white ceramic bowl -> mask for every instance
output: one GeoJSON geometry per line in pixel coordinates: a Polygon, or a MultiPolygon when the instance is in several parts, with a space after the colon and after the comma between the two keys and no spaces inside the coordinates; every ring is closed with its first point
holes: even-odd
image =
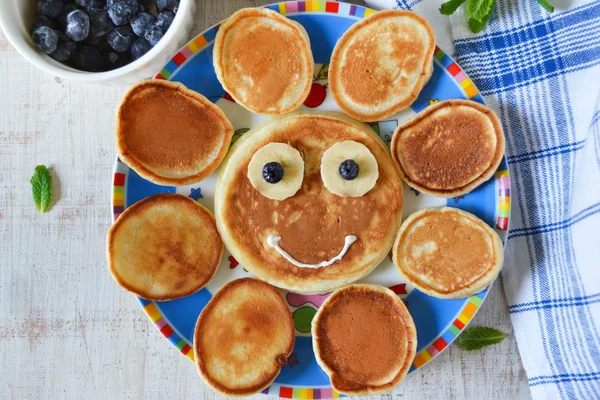
{"type": "Polygon", "coordinates": [[[35,13],[37,0],[0,0],[0,26],[8,39],[21,55],[38,68],[52,75],[71,80],[99,83],[116,84],[131,84],[146,78],[152,77],[161,70],[178,50],[187,42],[189,33],[193,23],[196,7],[195,0],[180,0],[180,6],[171,26],[159,43],[141,58],[121,68],[106,72],[86,72],[75,69],[54,60],[36,49],[31,40],[29,32],[29,27],[35,13]]]}

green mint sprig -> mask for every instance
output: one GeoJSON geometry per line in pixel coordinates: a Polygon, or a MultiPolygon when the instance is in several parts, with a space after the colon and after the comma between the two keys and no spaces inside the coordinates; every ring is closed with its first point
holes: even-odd
{"type": "MultiPolygon", "coordinates": [[[[492,13],[495,0],[468,0],[466,13],[470,30],[474,33],[480,32],[487,23],[492,13]]],[[[467,0],[449,0],[441,5],[440,13],[444,15],[451,15],[467,0]]],[[[547,11],[551,13],[554,11],[554,7],[550,4],[548,0],[537,0],[538,3],[547,11]]]]}
{"type": "Polygon", "coordinates": [[[502,342],[506,336],[504,333],[496,329],[488,327],[471,327],[473,328],[468,328],[463,331],[458,338],[457,343],[458,346],[463,349],[469,351],[477,350],[488,346],[502,342]]]}
{"type": "Polygon", "coordinates": [[[45,213],[50,207],[52,195],[51,180],[51,176],[47,167],[43,165],[39,165],[35,167],[34,173],[30,181],[32,188],[32,192],[35,205],[38,212],[45,213]]]}

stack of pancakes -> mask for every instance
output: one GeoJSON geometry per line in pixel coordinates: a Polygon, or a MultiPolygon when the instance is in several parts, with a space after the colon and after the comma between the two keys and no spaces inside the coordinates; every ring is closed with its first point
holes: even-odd
{"type": "Polygon", "coordinates": [[[198,373],[210,387],[228,396],[246,396],[261,391],[273,382],[293,349],[295,331],[289,308],[273,286],[298,293],[320,293],[336,290],[321,307],[312,322],[313,345],[319,366],[329,375],[334,390],[351,395],[383,393],[396,387],[408,372],[416,352],[416,327],[406,307],[392,291],[377,285],[349,285],[369,274],[390,252],[400,274],[421,291],[441,299],[466,297],[486,287],[497,275],[502,265],[502,244],[496,233],[474,215],[452,208],[422,210],[410,216],[401,224],[403,200],[402,179],[414,189],[444,198],[466,194],[490,178],[500,163],[504,150],[503,133],[497,117],[486,107],[470,101],[450,100],[431,106],[395,130],[390,150],[364,121],[378,121],[410,106],[433,73],[434,33],[425,19],[409,11],[381,11],[356,23],[338,40],[332,55],[329,73],[331,94],[345,114],[294,112],[307,99],[312,81],[313,61],[308,34],[300,24],[268,9],[243,9],[222,23],[215,39],[213,61],[218,80],[235,101],[253,113],[278,115],[248,132],[229,149],[234,128],[220,109],[201,95],[179,84],[161,81],[145,81],[128,90],[118,110],[116,136],[119,157],[142,177],[159,185],[184,185],[200,181],[220,168],[215,195],[215,215],[191,199],[178,195],[155,195],[134,204],[119,217],[107,236],[108,269],[121,287],[149,300],[172,300],[193,294],[209,283],[221,260],[224,245],[241,264],[259,279],[241,279],[227,283],[214,295],[197,320],[194,338],[194,352],[198,373]]]}

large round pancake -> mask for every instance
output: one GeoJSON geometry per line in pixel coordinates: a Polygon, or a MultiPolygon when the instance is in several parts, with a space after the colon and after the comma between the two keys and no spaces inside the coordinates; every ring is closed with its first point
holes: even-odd
{"type": "Polygon", "coordinates": [[[470,192],[493,176],[503,157],[505,140],[499,119],[493,111],[485,106],[473,101],[463,100],[446,100],[430,106],[397,128],[393,136],[391,146],[392,157],[398,166],[402,177],[408,185],[422,192],[448,198],[459,196],[470,192]]]}
{"type": "Polygon", "coordinates": [[[160,80],[148,80],[135,85],[125,95],[118,109],[116,120],[116,138],[117,150],[122,161],[146,179],[157,184],[178,186],[198,182],[214,172],[225,156],[229,147],[233,133],[233,127],[221,110],[202,95],[187,89],[182,84],[160,80]]]}
{"type": "Polygon", "coordinates": [[[349,286],[335,291],[322,305],[312,321],[313,348],[318,363],[329,376],[334,389],[341,393],[351,395],[369,395],[387,392],[397,386],[406,375],[416,354],[417,339],[415,324],[405,305],[395,293],[383,286],[362,284],[349,286]]]}
{"type": "Polygon", "coordinates": [[[443,207],[424,209],[413,213],[403,223],[393,248],[393,260],[403,277],[421,291],[435,297],[455,299],[467,297],[479,292],[489,285],[496,278],[502,267],[503,261],[503,244],[497,233],[484,222],[472,214],[456,208],[443,207]]]}
{"type": "Polygon", "coordinates": [[[329,69],[329,79],[330,89],[334,99],[344,112],[354,118],[364,121],[376,121],[386,118],[407,107],[413,102],[432,75],[435,44],[434,32],[428,22],[417,14],[410,11],[400,10],[388,10],[378,12],[352,25],[343,35],[334,48],[329,69]]]}
{"type": "Polygon", "coordinates": [[[261,114],[285,114],[298,108],[305,100],[310,92],[313,76],[313,61],[308,34],[301,25],[271,10],[264,8],[246,8],[238,11],[220,25],[215,40],[213,55],[213,63],[217,77],[227,92],[241,105],[251,111],[261,114]]]}
{"type": "Polygon", "coordinates": [[[220,262],[223,251],[223,243],[216,228],[215,219],[211,212],[190,198],[176,194],[160,194],[149,197],[134,204],[124,211],[109,230],[107,238],[107,252],[109,269],[116,282],[125,289],[145,299],[163,301],[177,299],[195,293],[207,284],[213,276],[220,262]]]}
{"type": "Polygon", "coordinates": [[[246,133],[233,147],[220,170],[215,197],[215,212],[218,228],[227,247],[240,263],[252,273],[275,286],[299,293],[316,293],[329,291],[355,281],[367,275],[387,256],[400,225],[402,206],[402,184],[385,144],[369,127],[340,114],[299,113],[273,119],[246,133]],[[379,170],[379,177],[373,189],[361,197],[338,197],[327,190],[321,181],[320,166],[323,153],[334,144],[345,140],[352,140],[364,144],[377,159],[379,170]],[[281,201],[268,199],[255,190],[247,177],[248,164],[255,152],[264,145],[272,142],[287,143],[299,151],[304,158],[305,172],[302,187],[295,195],[281,201]],[[338,255],[343,246],[347,235],[355,235],[358,239],[350,247],[342,259],[327,267],[317,269],[301,268],[289,262],[266,242],[270,234],[281,236],[280,246],[296,260],[303,263],[317,264],[338,255]]]}
{"type": "Polygon", "coordinates": [[[229,282],[218,291],[203,310],[197,322],[194,335],[194,354],[198,373],[211,388],[228,396],[246,396],[259,392],[270,385],[278,375],[281,367],[285,365],[294,345],[295,329],[290,311],[280,294],[270,285],[257,279],[245,278],[229,282]]]}

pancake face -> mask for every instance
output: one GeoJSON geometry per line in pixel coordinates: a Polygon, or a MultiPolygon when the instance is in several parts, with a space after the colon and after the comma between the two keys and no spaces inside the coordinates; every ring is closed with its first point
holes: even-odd
{"type": "Polygon", "coordinates": [[[445,207],[437,209],[425,209],[412,214],[403,224],[393,249],[393,259],[401,274],[412,284],[420,290],[432,296],[442,298],[463,298],[479,292],[491,283],[497,276],[503,264],[503,245],[497,233],[485,223],[473,215],[458,209],[445,207]]]}
{"type": "Polygon", "coordinates": [[[152,182],[163,185],[184,185],[199,181],[214,172],[226,154],[233,134],[233,128],[221,110],[200,94],[186,89],[183,85],[159,80],[151,80],[139,83],[130,89],[123,99],[118,111],[116,130],[117,149],[122,160],[144,178],[152,182]]]}
{"type": "Polygon", "coordinates": [[[388,254],[400,224],[402,205],[402,186],[396,169],[386,150],[385,144],[371,132],[369,127],[338,114],[296,114],[271,120],[247,133],[236,143],[221,169],[216,191],[215,202],[218,228],[228,248],[237,260],[252,273],[271,284],[294,292],[307,293],[326,292],[362,278],[378,265],[388,254]],[[377,161],[379,175],[375,186],[361,197],[341,197],[332,193],[324,186],[320,171],[323,153],[335,144],[348,139],[366,146],[377,161]],[[274,142],[285,143],[299,151],[304,159],[304,175],[301,189],[284,200],[270,200],[254,188],[247,176],[249,163],[254,154],[265,145],[274,142]],[[300,264],[319,264],[340,255],[350,235],[357,237],[339,260],[320,268],[301,267],[291,262],[266,241],[272,235],[280,237],[279,246],[300,264]]]}
{"type": "Polygon", "coordinates": [[[215,40],[213,62],[217,76],[222,85],[237,102],[249,110],[261,114],[282,114],[292,111],[301,105],[309,94],[312,81],[313,62],[308,35],[302,26],[272,10],[253,8],[241,10],[235,13],[220,26],[215,40]]]}
{"type": "Polygon", "coordinates": [[[346,114],[363,121],[375,121],[383,119],[409,106],[417,97],[420,91],[430,78],[433,71],[433,55],[435,48],[435,39],[433,31],[427,21],[413,12],[398,10],[387,10],[378,12],[358,22],[348,29],[337,43],[332,55],[329,73],[329,80],[331,91],[336,102],[346,114]]]}
{"type": "Polygon", "coordinates": [[[194,337],[194,355],[199,374],[210,387],[228,396],[247,396],[258,392],[270,385],[279,373],[281,367],[285,365],[294,345],[295,331],[291,314],[283,299],[271,285],[255,279],[246,278],[232,281],[221,288],[202,311],[196,325],[194,337]]]}
{"type": "Polygon", "coordinates": [[[402,176],[407,184],[420,191],[443,197],[453,197],[466,194],[490,178],[497,169],[504,153],[504,136],[497,116],[488,108],[476,102],[463,100],[449,100],[432,105],[397,129],[392,139],[392,156],[399,167],[402,176]]]}
{"type": "Polygon", "coordinates": [[[117,283],[125,289],[145,299],[165,301],[185,297],[198,291],[212,278],[219,264],[223,251],[223,244],[217,230],[213,215],[206,209],[191,199],[178,194],[160,194],[145,199],[126,209],[109,230],[107,241],[108,262],[110,271],[117,283]]]}
{"type": "Polygon", "coordinates": [[[407,373],[416,353],[417,342],[415,325],[403,302],[389,289],[375,285],[352,285],[335,292],[327,299],[314,318],[312,324],[313,346],[318,363],[330,377],[333,388],[340,393],[351,395],[368,395],[388,392],[398,385],[407,373]]]}

